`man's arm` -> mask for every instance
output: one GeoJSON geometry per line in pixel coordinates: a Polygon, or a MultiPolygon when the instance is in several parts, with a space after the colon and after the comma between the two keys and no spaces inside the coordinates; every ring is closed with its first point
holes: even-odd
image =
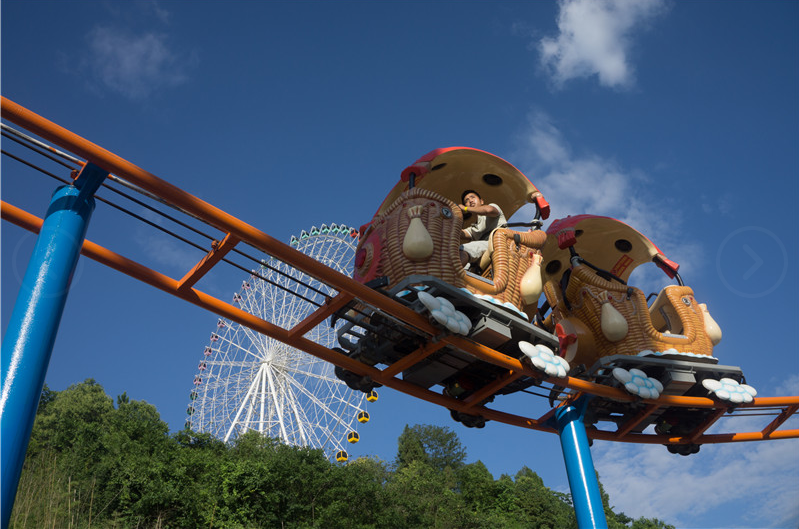
{"type": "Polygon", "coordinates": [[[495,207],[489,204],[482,205],[473,207],[469,207],[459,204],[459,207],[463,213],[469,212],[478,215],[490,217],[495,217],[499,216],[499,210],[495,207]]]}

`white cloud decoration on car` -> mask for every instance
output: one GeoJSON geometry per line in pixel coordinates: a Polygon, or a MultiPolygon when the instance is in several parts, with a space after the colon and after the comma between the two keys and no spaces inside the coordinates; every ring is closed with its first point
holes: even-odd
{"type": "Polygon", "coordinates": [[[565,377],[570,369],[568,362],[563,358],[554,354],[553,351],[546,346],[541,344],[534,345],[525,341],[519,341],[519,349],[529,358],[534,367],[542,371],[551,376],[561,378],[565,377]]]}
{"type": "Polygon", "coordinates": [[[735,380],[728,378],[723,378],[719,380],[706,379],[702,381],[703,386],[712,394],[721,400],[725,400],[734,403],[751,403],[758,392],[752,386],[745,384],[740,384],[735,380]]]}
{"type": "Polygon", "coordinates": [[[644,399],[657,399],[663,390],[663,386],[661,382],[654,378],[650,377],[640,370],[635,368],[628,370],[618,367],[613,369],[612,373],[614,378],[618,381],[623,384],[625,389],[630,393],[638,396],[644,399]]]}
{"type": "Polygon", "coordinates": [[[468,335],[471,329],[471,323],[467,316],[456,309],[448,299],[441,297],[435,297],[425,292],[418,292],[418,298],[426,308],[430,311],[430,315],[433,319],[453,333],[464,335],[468,335]]]}

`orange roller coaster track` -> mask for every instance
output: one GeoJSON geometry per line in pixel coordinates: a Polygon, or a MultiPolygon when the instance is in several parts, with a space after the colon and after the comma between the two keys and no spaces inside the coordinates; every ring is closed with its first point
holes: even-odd
{"type": "MultiPolygon", "coordinates": [[[[621,390],[570,377],[548,378],[516,359],[468,339],[443,334],[425,318],[407,307],[356,281],[329,268],[250,225],[87,140],[3,97],[1,114],[3,118],[132,184],[220,230],[225,234],[222,241],[212,244],[207,255],[179,279],[172,278],[88,240],[82,246],[83,255],[159,289],[320,358],[389,387],[447,408],[516,426],[554,433],[558,432],[550,422],[554,409],[537,418],[525,417],[480,405],[519,377],[528,377],[571,391],[561,405],[577,400],[581,395],[591,395],[623,402],[642,402],[641,411],[612,431],[589,429],[588,436],[594,439],[649,444],[702,444],[799,438],[799,429],[780,429],[799,409],[799,396],[755,398],[753,403],[734,405],[700,397],[662,396],[655,400],[642,400],[621,390]],[[197,281],[216,266],[228,252],[242,242],[248,244],[331,286],[339,293],[290,329],[279,327],[195,288],[197,281]],[[382,369],[365,365],[337,351],[326,348],[304,337],[306,333],[353,300],[373,307],[427,337],[426,344],[399,361],[382,369]],[[459,350],[506,370],[505,374],[466,400],[459,400],[404,381],[398,375],[445,345],[459,350]],[[635,427],[662,408],[675,407],[715,409],[689,434],[678,437],[634,432],[635,427]],[[714,434],[704,433],[724,415],[742,415],[766,408],[773,412],[774,417],[760,431],[714,434]]],[[[29,231],[38,232],[43,220],[13,205],[2,201],[2,218],[29,231]]]]}

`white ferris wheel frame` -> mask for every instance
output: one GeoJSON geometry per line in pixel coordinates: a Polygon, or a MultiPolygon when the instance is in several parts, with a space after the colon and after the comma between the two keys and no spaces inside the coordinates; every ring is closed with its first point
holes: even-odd
{"type": "MultiPolygon", "coordinates": [[[[357,440],[358,414],[366,410],[366,394],[348,387],[334,375],[334,365],[229,320],[220,319],[199,364],[188,410],[187,426],[200,433],[209,433],[227,443],[248,430],[254,430],[291,445],[321,448],[330,456],[344,449],[349,434],[354,431],[357,440]]],[[[329,287],[274,259],[269,259],[245,281],[233,299],[243,310],[288,329],[305,318],[324,298],[336,294],[329,287]]],[[[311,230],[291,239],[292,246],[339,272],[350,274],[358,239],[349,227],[333,225],[311,230]]],[[[327,347],[336,347],[335,329],[325,322],[312,329],[306,337],[327,347]]]]}

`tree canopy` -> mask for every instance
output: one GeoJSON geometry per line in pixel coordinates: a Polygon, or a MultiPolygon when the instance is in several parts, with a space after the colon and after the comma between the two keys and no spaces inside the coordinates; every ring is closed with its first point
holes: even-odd
{"type": "Polygon", "coordinates": [[[418,425],[410,426],[406,425],[398,440],[398,449],[396,464],[398,468],[402,468],[415,461],[421,462],[442,473],[446,468],[456,470],[462,466],[466,458],[466,451],[454,431],[447,427],[428,425],[418,425]]]}
{"type": "MultiPolygon", "coordinates": [[[[398,440],[397,455],[393,465],[372,457],[359,458],[344,464],[330,462],[320,450],[291,447],[252,431],[227,444],[204,434],[184,430],[171,435],[153,405],[130,399],[124,392],[114,402],[93,379],[59,392],[44,387],[11,519],[11,527],[104,527],[355,528],[577,528],[569,495],[548,489],[539,475],[524,466],[512,477],[505,474],[496,480],[481,461],[466,463],[466,449],[451,428],[431,425],[406,425],[398,440]]],[[[603,491],[610,528],[675,529],[661,520],[643,518],[635,520],[612,510],[603,491]]]]}

